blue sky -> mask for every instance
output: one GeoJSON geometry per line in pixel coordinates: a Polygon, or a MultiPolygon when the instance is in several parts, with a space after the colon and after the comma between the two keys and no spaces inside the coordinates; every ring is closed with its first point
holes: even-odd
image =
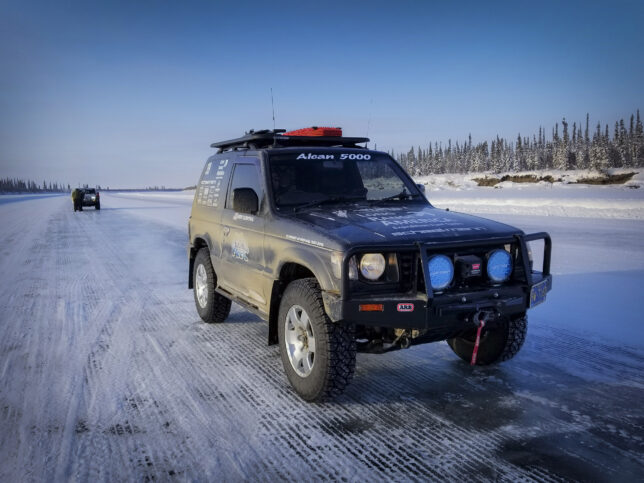
{"type": "Polygon", "coordinates": [[[274,93],[277,127],[292,129],[312,125],[340,125],[347,135],[369,135],[380,149],[400,151],[430,141],[464,140],[470,132],[475,143],[499,135],[511,138],[536,132],[541,124],[549,129],[564,116],[570,121],[583,121],[587,111],[593,120],[611,124],[644,106],[644,1],[587,2],[438,2],[420,1],[322,2],[72,1],[0,1],[0,175],[126,187],[151,185],[184,186],[194,183],[214,141],[240,136],[245,130],[272,127],[270,87],[274,93]]]}

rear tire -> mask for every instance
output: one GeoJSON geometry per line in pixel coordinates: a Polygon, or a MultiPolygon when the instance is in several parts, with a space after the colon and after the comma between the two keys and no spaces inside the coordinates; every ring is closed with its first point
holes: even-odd
{"type": "Polygon", "coordinates": [[[356,361],[355,326],[332,322],[325,313],[319,285],[314,278],[295,280],[286,288],[280,304],[278,323],[278,335],[282,362],[289,381],[297,393],[306,401],[317,402],[330,399],[342,393],[353,377],[356,361]]]}
{"type": "Polygon", "coordinates": [[[215,291],[216,283],[216,277],[212,265],[208,249],[202,247],[198,252],[194,262],[193,279],[193,293],[197,310],[202,320],[207,323],[223,323],[230,313],[232,302],[215,291]]]}
{"type": "MultiPolygon", "coordinates": [[[[488,365],[505,361],[514,357],[520,350],[525,340],[527,333],[527,315],[511,319],[507,319],[501,322],[495,327],[488,329],[484,328],[482,332],[477,358],[476,365],[488,365]]],[[[471,359],[475,341],[477,329],[475,327],[462,336],[446,340],[448,344],[459,357],[469,363],[471,359]]]]}

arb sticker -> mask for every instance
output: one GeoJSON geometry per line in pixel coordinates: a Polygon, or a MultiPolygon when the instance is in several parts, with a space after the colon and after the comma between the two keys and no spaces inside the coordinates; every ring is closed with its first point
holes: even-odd
{"type": "Polygon", "coordinates": [[[400,312],[412,312],[414,309],[414,304],[410,303],[399,303],[397,306],[397,311],[400,312]]]}

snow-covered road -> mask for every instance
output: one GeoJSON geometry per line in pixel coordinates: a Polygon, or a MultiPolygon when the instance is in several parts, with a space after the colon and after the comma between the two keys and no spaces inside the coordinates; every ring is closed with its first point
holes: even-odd
{"type": "Polygon", "coordinates": [[[443,342],[383,355],[359,354],[356,377],[343,396],[331,404],[306,404],[293,394],[284,376],[277,348],[266,346],[267,325],[235,305],[227,323],[209,326],[200,322],[187,284],[186,231],[191,195],[103,194],[102,210],[74,213],[68,196],[25,199],[0,206],[0,481],[101,480],[273,480],[332,479],[381,481],[398,480],[588,480],[636,481],[644,472],[644,341],[639,304],[644,276],[644,221],[489,215],[531,231],[550,231],[554,241],[554,288],[546,303],[531,312],[527,343],[515,359],[497,367],[472,369],[460,361],[443,342]]]}

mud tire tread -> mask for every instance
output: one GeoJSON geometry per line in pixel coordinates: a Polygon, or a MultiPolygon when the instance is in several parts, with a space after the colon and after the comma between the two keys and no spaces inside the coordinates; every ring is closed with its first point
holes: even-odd
{"type": "Polygon", "coordinates": [[[525,341],[527,334],[527,316],[523,316],[515,319],[511,319],[508,325],[508,333],[505,346],[499,357],[498,362],[506,361],[511,359],[519,352],[525,341]]]}
{"type": "Polygon", "coordinates": [[[355,328],[352,324],[333,323],[326,314],[319,285],[315,278],[306,278],[293,281],[285,290],[280,306],[278,325],[278,330],[280,342],[280,351],[285,371],[289,380],[299,395],[304,399],[310,402],[321,402],[330,400],[341,394],[349,384],[354,376],[356,361],[356,350],[355,328]],[[316,337],[316,366],[313,373],[305,378],[296,374],[289,361],[284,344],[284,320],[288,311],[293,304],[301,305],[307,312],[312,322],[316,337]]]}
{"type": "Polygon", "coordinates": [[[208,249],[204,247],[199,250],[195,258],[194,265],[193,277],[196,277],[197,270],[196,268],[199,264],[203,264],[208,278],[208,301],[204,309],[199,304],[196,293],[196,284],[193,279],[195,305],[202,320],[206,323],[223,323],[228,316],[231,310],[232,302],[228,299],[215,291],[216,285],[216,275],[212,266],[208,249]]]}
{"type": "MultiPolygon", "coordinates": [[[[527,334],[527,315],[523,315],[512,319],[508,319],[502,326],[491,331],[487,335],[487,341],[482,337],[481,344],[479,348],[479,356],[475,365],[490,365],[495,364],[509,360],[518,354],[525,341],[527,334]]],[[[449,346],[460,358],[469,363],[471,359],[474,344],[471,337],[456,337],[447,340],[449,346]]]]}

